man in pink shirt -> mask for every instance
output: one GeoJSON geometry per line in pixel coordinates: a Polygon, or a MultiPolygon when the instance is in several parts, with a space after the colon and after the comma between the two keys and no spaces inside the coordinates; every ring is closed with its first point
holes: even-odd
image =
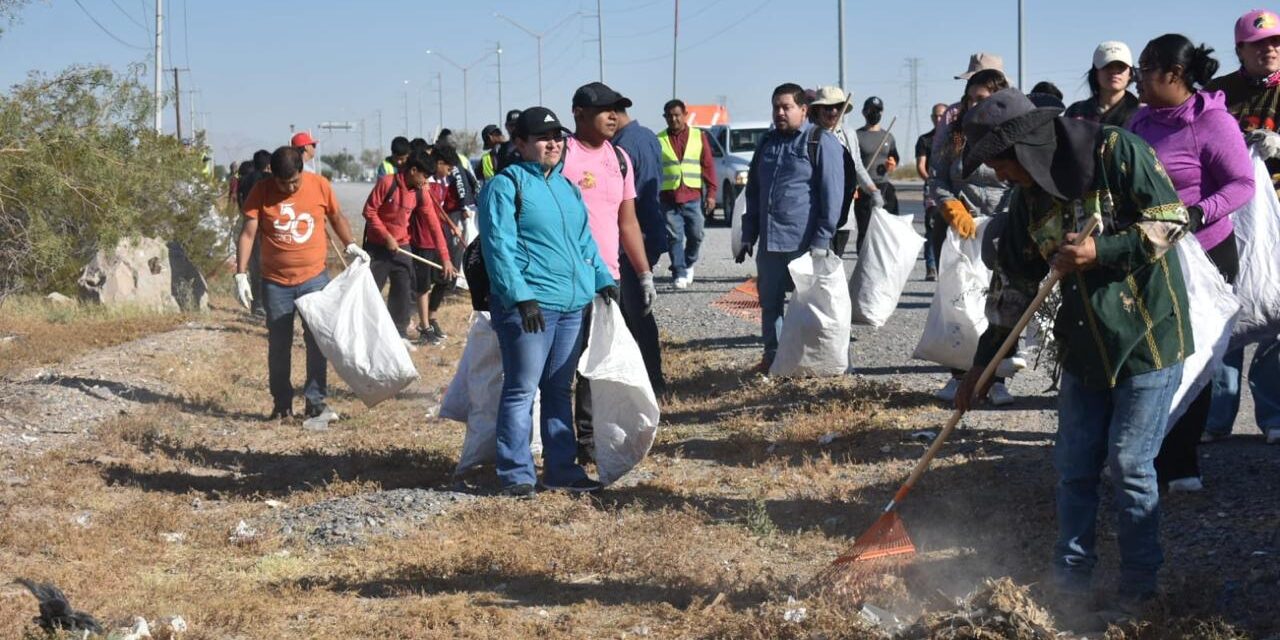
{"type": "MultiPolygon", "coordinates": [[[[562,173],[569,181],[577,186],[588,209],[590,230],[602,257],[615,280],[620,277],[619,260],[624,253],[640,280],[646,313],[650,311],[657,294],[635,208],[636,193],[633,168],[626,152],[612,144],[611,139],[618,129],[617,110],[632,107],[631,101],[602,83],[594,82],[581,87],[574,93],[572,104],[576,131],[566,142],[562,173]]],[[[576,393],[575,423],[577,427],[580,461],[589,456],[592,449],[592,430],[589,388],[586,380],[579,377],[576,393]]],[[[584,333],[590,322],[584,317],[584,333]]]]}

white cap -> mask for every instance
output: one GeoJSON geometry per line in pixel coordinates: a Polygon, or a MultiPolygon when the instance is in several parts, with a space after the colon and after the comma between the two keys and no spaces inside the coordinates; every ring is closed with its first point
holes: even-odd
{"type": "Polygon", "coordinates": [[[1125,43],[1118,41],[1107,41],[1098,45],[1093,55],[1093,68],[1100,69],[1113,62],[1121,62],[1130,67],[1134,67],[1131,53],[1129,48],[1125,43]]]}

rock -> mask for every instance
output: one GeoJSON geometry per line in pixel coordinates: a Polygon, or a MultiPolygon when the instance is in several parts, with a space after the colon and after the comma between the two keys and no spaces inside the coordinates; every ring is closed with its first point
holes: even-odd
{"type": "Polygon", "coordinates": [[[141,640],[155,637],[151,634],[149,624],[144,618],[135,616],[131,626],[118,628],[110,632],[107,636],[108,640],[141,640]]]}
{"type": "Polygon", "coordinates": [[[254,541],[258,536],[257,530],[248,525],[244,520],[240,520],[234,530],[229,537],[229,542],[236,544],[243,544],[254,541]]]}
{"type": "Polygon", "coordinates": [[[180,634],[188,631],[188,625],[182,616],[173,615],[164,617],[151,623],[152,637],[156,640],[176,640],[180,634]]]}
{"type": "Polygon", "coordinates": [[[164,532],[160,534],[161,539],[168,543],[175,544],[183,542],[186,537],[184,533],[178,532],[164,532]]]}
{"type": "Polygon", "coordinates": [[[187,310],[191,311],[207,309],[207,284],[177,244],[166,245],[163,241],[152,238],[125,238],[112,249],[101,249],[85,267],[78,282],[82,298],[108,306],[130,305],[165,311],[187,310]]]}
{"type": "Polygon", "coordinates": [[[52,292],[46,296],[46,300],[57,305],[64,305],[73,304],[74,300],[67,296],[57,292],[52,292]]]}

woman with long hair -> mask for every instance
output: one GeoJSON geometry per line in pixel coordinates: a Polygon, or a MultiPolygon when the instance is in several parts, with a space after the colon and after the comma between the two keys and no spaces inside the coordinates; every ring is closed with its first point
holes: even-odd
{"type": "Polygon", "coordinates": [[[1127,89],[1134,81],[1134,72],[1131,51],[1125,43],[1117,41],[1108,41],[1098,45],[1093,55],[1093,63],[1085,75],[1091,97],[1085,100],[1074,103],[1068,107],[1064,116],[1096,122],[1106,125],[1124,127],[1139,106],[1139,99],[1127,89]]]}

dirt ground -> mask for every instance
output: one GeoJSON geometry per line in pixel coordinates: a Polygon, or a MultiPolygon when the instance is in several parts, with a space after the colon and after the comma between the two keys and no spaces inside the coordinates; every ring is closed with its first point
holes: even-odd
{"type": "MultiPolygon", "coordinates": [[[[992,577],[1008,576],[1032,601],[1053,604],[1041,585],[1053,534],[1051,434],[978,426],[958,433],[901,512],[919,555],[866,571],[851,598],[825,595],[810,582],[870,524],[925,448],[911,433],[937,426],[937,408],[928,394],[860,377],[772,382],[744,375],[732,356],[700,341],[666,341],[669,394],[663,398],[663,424],[651,455],[632,474],[594,499],[544,493],[527,502],[492,496],[492,474],[482,471],[463,488],[452,479],[464,426],[432,417],[459,355],[468,320],[466,304],[458,297],[442,317],[452,339],[413,354],[422,378],[394,400],[366,410],[330,372],[331,404],[345,417],[328,432],[305,432],[297,422],[267,423],[265,329],[218,296],[213,313],[199,318],[171,317],[149,329],[113,334],[102,344],[63,340],[55,354],[6,368],[0,386],[0,557],[6,576],[54,582],[80,607],[111,623],[181,614],[191,626],[186,638],[626,638],[878,638],[900,629],[871,623],[861,607],[870,604],[908,624],[930,613],[912,637],[1040,637],[964,629],[990,607],[956,602],[992,577]]],[[[1267,637],[1280,633],[1277,492],[1280,475],[1255,444],[1241,438],[1212,453],[1232,457],[1237,473],[1262,474],[1269,494],[1181,498],[1166,509],[1166,593],[1143,625],[1112,629],[1107,637],[1267,637]]],[[[0,638],[30,631],[36,603],[18,586],[0,587],[0,638]]],[[[0,312],[0,328],[31,345],[55,338],[0,312]]],[[[1101,528],[1103,567],[1115,567],[1114,538],[1107,518],[1101,528]]],[[[302,380],[300,337],[294,357],[295,382],[302,380]]],[[[1114,575],[1103,572],[1103,595],[1114,575]]]]}

